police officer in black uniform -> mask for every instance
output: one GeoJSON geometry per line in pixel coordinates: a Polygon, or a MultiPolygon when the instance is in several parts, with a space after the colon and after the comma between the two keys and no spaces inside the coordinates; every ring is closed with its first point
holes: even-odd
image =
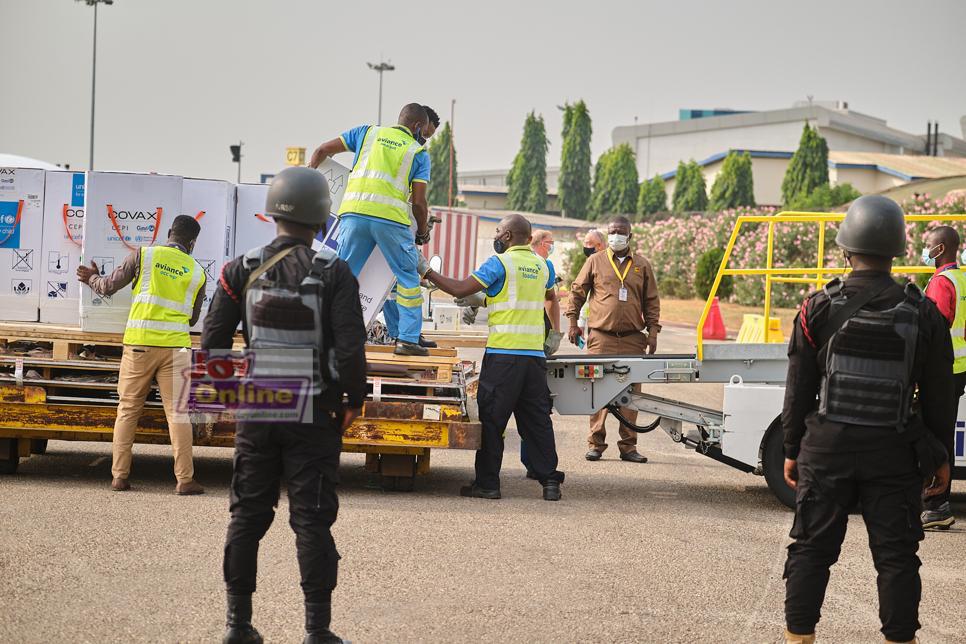
{"type": "MultiPolygon", "coordinates": [[[[224,556],[224,573],[227,590],[227,628],[224,643],[259,643],[263,640],[251,624],[252,607],[251,596],[255,589],[258,543],[273,521],[281,479],[287,480],[291,526],[294,531],[306,614],[306,643],[343,642],[329,630],[331,615],[331,595],[337,581],[338,553],[330,531],[339,510],[336,489],[343,432],[361,411],[366,393],[365,330],[359,299],[358,283],[345,262],[334,257],[324,277],[322,312],[323,346],[330,349],[338,379],[313,399],[312,423],[239,422],[236,429],[234,467],[230,498],[231,521],[228,528],[224,556]]],[[[318,171],[303,167],[286,168],[274,178],[268,193],[265,214],[275,218],[278,236],[266,246],[262,255],[266,259],[288,250],[287,254],[264,273],[277,283],[299,285],[313,266],[312,240],[324,227],[330,205],[328,182],[318,171]]],[[[253,321],[246,319],[245,290],[251,272],[241,256],[225,265],[204,324],[203,349],[229,349],[240,320],[248,344],[253,321]]],[[[287,321],[278,318],[278,324],[284,327],[287,321]]]]}
{"type": "Polygon", "coordinates": [[[949,484],[949,466],[942,446],[951,440],[956,414],[951,368],[953,358],[948,326],[936,307],[913,284],[903,288],[890,277],[892,258],[906,255],[905,217],[897,203],[875,194],[854,201],[835,239],[853,270],[844,281],[836,280],[806,299],[796,320],[788,351],[789,361],[782,421],[785,451],[785,479],[796,491],[797,506],[784,574],[786,581],[786,642],[812,643],[832,565],[836,562],[846,531],[848,513],[859,505],[867,528],[877,577],[882,633],[889,642],[913,642],[917,629],[921,589],[917,551],[924,534],[919,520],[924,486],[927,495],[938,494],[949,484]]]}

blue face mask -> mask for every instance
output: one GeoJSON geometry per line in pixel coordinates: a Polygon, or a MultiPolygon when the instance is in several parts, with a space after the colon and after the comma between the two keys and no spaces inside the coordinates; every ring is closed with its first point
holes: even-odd
{"type": "Polygon", "coordinates": [[[923,265],[928,266],[936,266],[936,258],[931,257],[931,253],[935,247],[931,248],[925,246],[922,251],[921,258],[923,265]]]}
{"type": "Polygon", "coordinates": [[[553,254],[555,246],[553,245],[555,244],[551,244],[548,248],[548,255],[551,254],[553,254]]]}

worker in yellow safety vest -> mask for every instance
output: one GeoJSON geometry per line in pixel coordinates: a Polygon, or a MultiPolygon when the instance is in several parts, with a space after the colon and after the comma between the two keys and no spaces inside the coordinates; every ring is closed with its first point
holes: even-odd
{"type": "MultiPolygon", "coordinates": [[[[955,394],[958,401],[966,388],[966,272],[957,265],[960,242],[959,232],[949,226],[939,226],[928,233],[922,255],[923,264],[935,267],[936,271],[926,287],[925,294],[934,302],[949,324],[954,355],[953,369],[955,394]]],[[[956,522],[950,506],[950,486],[943,493],[924,499],[924,509],[921,518],[924,529],[947,530],[956,522]]],[[[954,444],[947,444],[950,465],[955,462],[954,444]]]]}
{"type": "Polygon", "coordinates": [[[488,312],[489,333],[480,375],[477,400],[482,428],[482,444],[476,455],[474,482],[461,488],[461,496],[493,499],[501,498],[499,477],[504,449],[504,434],[510,415],[514,415],[521,438],[528,446],[529,469],[543,486],[543,498],[550,501],[560,500],[564,474],[557,470],[558,460],[550,415],[552,402],[547,384],[544,328],[544,302],[556,300],[554,286],[555,276],[545,260],[530,249],[531,225],[523,216],[514,214],[506,217],[496,227],[494,245],[495,253],[471,275],[461,280],[447,277],[434,272],[424,260],[420,262],[419,272],[422,277],[447,293],[463,300],[460,305],[477,306],[484,304],[478,296],[483,291],[488,312]]]}
{"type": "Polygon", "coordinates": [[[123,338],[123,347],[118,384],[119,405],[113,434],[112,490],[128,491],[134,438],[145,400],[155,380],[158,384],[168,425],[170,440],[174,454],[174,469],[177,480],[175,491],[180,495],[202,494],[205,489],[194,480],[192,453],[192,427],[185,410],[179,403],[190,364],[191,348],[190,328],[200,317],[206,280],[203,268],[190,256],[201,226],[192,216],[180,215],[173,220],[166,244],[135,249],[109,276],[102,276],[96,263],[78,266],[76,273],[79,281],[86,284],[99,296],[107,298],[133,282],[132,302],[123,338]]]}
{"type": "Polygon", "coordinates": [[[422,256],[416,246],[430,241],[426,192],[430,176],[430,158],[424,147],[429,120],[426,109],[418,103],[410,103],[403,107],[396,126],[363,125],[352,129],[317,147],[308,165],[316,169],[329,156],[351,150],[355,157],[339,210],[337,240],[339,257],[348,263],[354,275],[358,277],[374,249],[378,246],[396,278],[396,304],[399,308],[398,338],[395,353],[402,355],[428,356],[428,349],[420,344],[423,302],[416,265],[422,256]],[[415,235],[410,227],[415,223],[415,235]]]}

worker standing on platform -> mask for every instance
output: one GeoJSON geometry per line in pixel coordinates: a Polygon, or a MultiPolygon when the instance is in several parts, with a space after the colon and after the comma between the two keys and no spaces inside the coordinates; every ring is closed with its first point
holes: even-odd
{"type": "Polygon", "coordinates": [[[396,353],[402,355],[428,356],[428,350],[419,344],[422,321],[422,296],[416,267],[421,255],[416,246],[428,243],[430,238],[426,194],[430,173],[430,158],[423,146],[429,123],[427,112],[420,104],[410,103],[403,107],[396,126],[390,127],[363,125],[343,133],[340,137],[322,144],[313,153],[309,166],[315,169],[327,158],[344,151],[354,151],[355,158],[339,211],[338,256],[348,263],[354,275],[358,276],[376,245],[380,248],[397,280],[397,304],[400,316],[396,353]],[[410,226],[415,219],[415,239],[410,226]]]}
{"type": "Polygon", "coordinates": [[[503,458],[505,429],[512,413],[521,437],[528,445],[528,458],[531,470],[543,486],[543,498],[549,501],[559,501],[564,474],[556,469],[558,462],[551,418],[551,401],[546,379],[546,362],[544,350],[544,302],[555,299],[554,274],[545,261],[530,249],[531,225],[522,215],[506,216],[496,227],[494,242],[495,256],[490,257],[476,272],[462,280],[445,277],[431,270],[424,258],[420,263],[420,275],[443,291],[460,299],[484,292],[488,311],[489,334],[479,380],[478,401],[482,432],[482,446],[476,453],[475,480],[460,490],[462,496],[492,499],[501,499],[499,475],[503,458]]]}
{"type": "Polygon", "coordinates": [[[186,372],[190,365],[190,328],[200,317],[205,284],[204,269],[190,256],[201,226],[192,216],[180,215],[174,219],[165,244],[136,249],[107,277],[100,276],[98,267],[93,260],[90,267],[82,265],[76,269],[77,278],[102,297],[110,296],[133,282],[133,299],[123,338],[123,349],[118,380],[118,410],[113,433],[112,490],[129,491],[133,443],[146,398],[154,382],[158,383],[166,418],[173,452],[177,495],[203,494],[204,488],[194,480],[192,452],[193,435],[191,422],[178,406],[186,372]]]}
{"type": "Polygon", "coordinates": [[[950,468],[945,449],[954,428],[956,403],[952,383],[953,356],[948,326],[934,304],[913,284],[899,286],[890,275],[893,258],[906,254],[905,215],[896,203],[883,196],[869,194],[852,203],[835,239],[853,270],[844,281],[836,279],[805,300],[795,320],[788,350],[789,361],[782,421],[785,455],[785,481],[796,490],[796,511],[783,575],[786,581],[786,643],[812,644],[832,565],[837,561],[846,532],[849,512],[858,505],[863,516],[876,569],[881,630],[888,642],[915,642],[921,589],[917,551],[924,532],[919,520],[925,483],[927,496],[943,492],[949,483],[950,468]]]}
{"type": "MultiPolygon", "coordinates": [[[[954,357],[953,366],[954,393],[958,401],[966,389],[966,271],[961,270],[957,264],[960,242],[959,232],[949,226],[939,226],[928,233],[922,257],[924,265],[936,267],[936,271],[926,287],[925,294],[934,302],[949,324],[954,357]]],[[[949,503],[951,487],[944,492],[925,499],[922,517],[923,527],[927,529],[948,529],[956,522],[949,503]]],[[[954,462],[953,442],[946,445],[950,463],[954,462]]]]}
{"type": "MultiPolygon", "coordinates": [[[[385,322],[387,334],[394,340],[398,340],[399,330],[399,322],[400,316],[397,301],[397,288],[394,286],[383,307],[383,314],[385,322]]],[[[437,112],[432,108],[426,105],[422,105],[427,114],[429,122],[423,137],[428,141],[434,135],[440,124],[440,118],[437,112]]],[[[419,345],[428,348],[433,348],[437,347],[437,343],[426,338],[422,335],[419,335],[419,345]]]]}
{"type": "MultiPolygon", "coordinates": [[[[631,226],[628,218],[620,216],[612,219],[608,226],[608,249],[589,256],[573,284],[566,313],[569,323],[568,337],[574,345],[583,334],[578,322],[580,311],[586,300],[590,303],[588,315],[590,328],[586,351],[591,354],[630,355],[654,354],[657,349],[657,338],[660,331],[660,302],[655,275],[649,261],[630,250],[631,226]]],[[[606,408],[595,413],[590,419],[589,450],[584,457],[591,462],[599,460],[607,446],[604,442],[606,436],[605,421],[608,412],[606,408]]],[[[618,446],[621,460],[646,464],[647,458],[636,450],[637,433],[621,422],[618,446]]],[[[621,413],[631,424],[636,422],[637,410],[622,406],[621,413]]]]}
{"type": "Polygon", "coordinates": [[[329,630],[332,592],[336,586],[339,556],[331,532],[339,508],[336,488],[343,433],[362,410],[366,394],[365,331],[357,283],[348,266],[327,247],[315,254],[310,247],[318,232],[323,231],[331,204],[328,183],[318,171],[303,167],[286,168],[275,177],[268,191],[265,214],[276,220],[277,236],[272,242],[224,265],[205,323],[202,349],[230,349],[239,321],[257,369],[260,346],[274,347],[304,343],[318,359],[318,373],[308,374],[320,384],[312,398],[310,422],[240,422],[236,425],[234,470],[230,494],[231,519],[227,533],[223,567],[227,591],[227,630],[224,643],[259,643],[263,640],[251,624],[259,542],[273,521],[281,480],[286,480],[291,527],[294,531],[305,606],[306,643],[343,642],[329,630]],[[254,296],[255,291],[267,294],[267,299],[254,296]],[[294,301],[283,296],[295,292],[294,301]]]}

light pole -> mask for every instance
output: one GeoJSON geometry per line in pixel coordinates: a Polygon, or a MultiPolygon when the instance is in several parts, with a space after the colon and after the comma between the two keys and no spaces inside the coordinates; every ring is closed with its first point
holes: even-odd
{"type": "Polygon", "coordinates": [[[93,6],[94,10],[93,29],[92,77],[90,128],[89,170],[94,170],[94,142],[95,120],[95,102],[96,80],[96,61],[97,39],[97,14],[98,4],[103,3],[107,5],[112,5],[115,0],[75,0],[84,2],[88,6],[93,6]]]}
{"type": "Polygon", "coordinates": [[[379,74],[379,95],[378,114],[377,125],[381,125],[382,95],[383,77],[383,73],[387,71],[392,71],[396,69],[391,63],[385,62],[381,62],[377,64],[367,63],[369,68],[375,71],[379,74]]]}

